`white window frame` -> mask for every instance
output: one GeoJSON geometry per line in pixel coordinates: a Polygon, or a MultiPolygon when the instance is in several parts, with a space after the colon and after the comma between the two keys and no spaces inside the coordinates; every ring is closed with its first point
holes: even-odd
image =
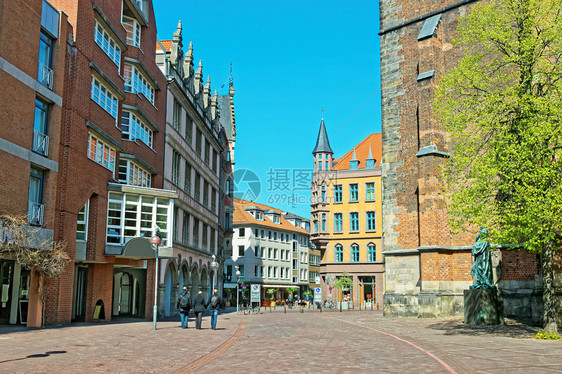
{"type": "Polygon", "coordinates": [[[131,64],[125,64],[124,67],[124,73],[123,73],[125,80],[124,88],[126,92],[138,94],[142,93],[149,102],[154,105],[155,93],[155,89],[149,81],[139,69],[135,65],[131,64]]]}
{"type": "Polygon", "coordinates": [[[140,117],[129,111],[123,109],[121,117],[121,123],[122,139],[133,141],[138,139],[144,143],[150,148],[153,149],[153,131],[140,117]],[[126,121],[128,123],[123,123],[126,121]]]}
{"type": "Polygon", "coordinates": [[[141,27],[139,23],[136,19],[129,17],[123,15],[122,23],[127,33],[126,40],[127,44],[135,47],[140,48],[141,42],[141,27]]]}
{"type": "Polygon", "coordinates": [[[87,242],[88,230],[89,206],[89,199],[79,212],[77,216],[77,220],[76,239],[77,242],[87,242]],[[84,225],[84,230],[78,230],[78,225],[84,225]],[[83,238],[79,239],[78,237],[78,233],[83,233],[83,238]],[[82,220],[80,217],[82,214],[82,220]]]}
{"type": "Polygon", "coordinates": [[[99,105],[113,117],[117,120],[118,106],[118,100],[116,96],[103,84],[96,77],[92,76],[91,87],[91,99],[99,105]]]}
{"type": "Polygon", "coordinates": [[[114,173],[115,169],[115,165],[116,155],[117,152],[114,148],[109,146],[108,144],[101,140],[96,136],[90,133],[89,136],[88,157],[92,160],[106,168],[114,173]]]}
{"type": "Polygon", "coordinates": [[[119,162],[118,181],[121,183],[134,186],[146,187],[151,188],[151,173],[138,164],[130,160],[126,159],[120,159],[119,162]],[[125,168],[125,173],[122,172],[122,168],[125,168]]]}
{"type": "Polygon", "coordinates": [[[120,65],[121,51],[114,39],[113,39],[101,24],[96,20],[95,28],[94,39],[96,43],[108,56],[119,68],[120,65]]]}

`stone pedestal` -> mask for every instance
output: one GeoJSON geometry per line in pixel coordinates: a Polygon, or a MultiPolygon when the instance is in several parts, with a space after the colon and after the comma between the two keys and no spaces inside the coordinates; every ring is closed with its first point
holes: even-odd
{"type": "Polygon", "coordinates": [[[491,289],[474,289],[464,290],[464,323],[472,325],[493,325],[504,324],[504,311],[502,294],[500,290],[495,287],[491,289]]]}

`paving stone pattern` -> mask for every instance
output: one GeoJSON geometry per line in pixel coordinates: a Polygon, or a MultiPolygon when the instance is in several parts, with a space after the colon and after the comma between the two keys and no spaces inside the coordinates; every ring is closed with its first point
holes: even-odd
{"type": "Polygon", "coordinates": [[[531,338],[538,328],[521,325],[509,320],[507,326],[474,327],[465,325],[457,318],[442,319],[386,318],[378,311],[349,312],[305,310],[302,314],[295,310],[288,310],[286,314],[279,309],[272,312],[267,311],[259,315],[237,315],[233,312],[219,315],[218,330],[211,330],[209,316],[204,317],[202,330],[181,329],[176,321],[159,322],[159,330],[152,332],[152,323],[148,321],[97,325],[95,324],[27,331],[0,330],[0,373],[214,373],[218,372],[247,373],[438,373],[562,373],[562,341],[539,341],[531,338]]]}

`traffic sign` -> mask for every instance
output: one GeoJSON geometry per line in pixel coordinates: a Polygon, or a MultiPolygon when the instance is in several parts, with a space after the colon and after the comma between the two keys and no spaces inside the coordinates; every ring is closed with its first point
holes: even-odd
{"type": "Polygon", "coordinates": [[[254,302],[260,303],[261,301],[261,285],[259,284],[252,284],[251,287],[251,300],[249,300],[253,303],[254,302]]]}
{"type": "Polygon", "coordinates": [[[314,302],[317,303],[317,302],[320,303],[322,302],[322,289],[320,287],[316,287],[314,290],[314,302]]]}

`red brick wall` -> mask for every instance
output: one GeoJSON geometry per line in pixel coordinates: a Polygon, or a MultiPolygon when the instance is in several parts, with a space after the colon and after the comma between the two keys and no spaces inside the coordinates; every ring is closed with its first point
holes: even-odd
{"type": "Polygon", "coordinates": [[[470,272],[472,262],[470,252],[456,252],[427,252],[421,254],[421,267],[422,281],[468,281],[472,279],[470,272]]]}
{"type": "Polygon", "coordinates": [[[534,280],[536,274],[539,274],[539,264],[537,260],[537,255],[529,252],[513,250],[502,250],[502,265],[501,280],[534,280]]]}

